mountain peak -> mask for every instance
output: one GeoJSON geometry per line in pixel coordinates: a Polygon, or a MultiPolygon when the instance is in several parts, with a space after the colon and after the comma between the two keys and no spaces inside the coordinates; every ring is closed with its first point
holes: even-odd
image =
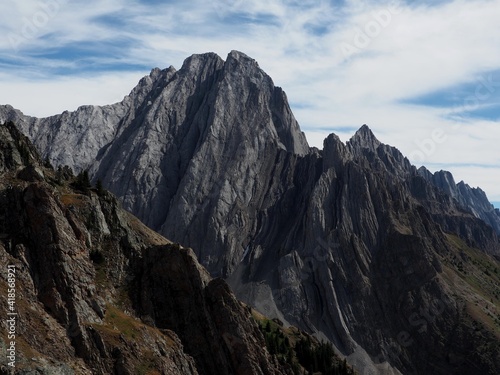
{"type": "Polygon", "coordinates": [[[374,151],[382,144],[375,136],[369,127],[365,123],[354,135],[347,143],[356,148],[366,148],[374,151]]]}
{"type": "Polygon", "coordinates": [[[228,55],[228,57],[231,57],[237,59],[247,59],[254,60],[246,54],[240,51],[235,50],[231,50],[228,55]]]}
{"type": "Polygon", "coordinates": [[[213,65],[223,65],[223,59],[215,53],[211,52],[200,54],[194,54],[184,60],[181,70],[184,71],[190,72],[202,70],[205,66],[206,67],[213,65]]]}
{"type": "Polygon", "coordinates": [[[259,67],[259,66],[256,60],[250,57],[244,53],[236,50],[232,50],[228,55],[227,59],[228,61],[232,59],[240,62],[244,62],[253,64],[257,67],[259,67]]]}

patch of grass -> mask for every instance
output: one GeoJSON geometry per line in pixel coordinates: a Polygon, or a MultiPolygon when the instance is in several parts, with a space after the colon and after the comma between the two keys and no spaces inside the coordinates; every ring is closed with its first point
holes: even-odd
{"type": "Polygon", "coordinates": [[[107,305],[106,312],[103,324],[92,324],[92,327],[100,332],[106,340],[116,346],[119,346],[119,338],[122,334],[126,338],[134,341],[139,338],[140,330],[144,325],[139,321],[121,311],[117,308],[111,305],[107,305]]]}
{"type": "Polygon", "coordinates": [[[126,213],[129,225],[132,230],[141,234],[141,237],[148,239],[149,245],[158,246],[170,244],[171,242],[156,232],[152,230],[145,225],[136,217],[127,211],[126,213]]]}
{"type": "Polygon", "coordinates": [[[107,325],[112,327],[123,334],[127,338],[134,340],[139,336],[141,329],[144,325],[140,322],[132,317],[129,316],[114,306],[108,305],[105,318],[104,320],[107,325]]]}
{"type": "Polygon", "coordinates": [[[86,197],[84,195],[78,194],[63,194],[60,196],[60,200],[63,205],[68,206],[72,205],[76,207],[81,207],[85,206],[86,201],[86,197]]]}
{"type": "Polygon", "coordinates": [[[102,266],[97,266],[95,269],[96,273],[95,274],[95,282],[97,286],[102,287],[107,287],[109,283],[107,277],[106,268],[102,266]]]}
{"type": "Polygon", "coordinates": [[[467,313],[475,320],[482,323],[488,329],[500,337],[500,262],[482,251],[470,247],[461,239],[455,235],[447,234],[448,242],[454,251],[446,255],[443,260],[445,265],[445,275],[448,280],[453,280],[454,287],[460,297],[467,302],[467,313]]]}
{"type": "Polygon", "coordinates": [[[500,298],[500,263],[489,255],[477,249],[471,248],[465,244],[466,243],[456,236],[451,235],[447,235],[450,242],[458,251],[454,254],[450,255],[446,261],[447,264],[460,273],[461,278],[476,289],[485,299],[493,299],[496,307],[499,307],[500,298]]]}
{"type": "Polygon", "coordinates": [[[113,347],[120,347],[121,343],[120,339],[121,335],[121,332],[119,331],[114,327],[104,324],[91,324],[91,325],[95,330],[99,332],[104,341],[105,342],[113,347]]]}

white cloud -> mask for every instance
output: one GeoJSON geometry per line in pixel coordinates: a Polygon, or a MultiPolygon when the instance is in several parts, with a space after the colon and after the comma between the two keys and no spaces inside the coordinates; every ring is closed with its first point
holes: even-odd
{"type": "Polygon", "coordinates": [[[9,104],[16,108],[21,110],[24,114],[37,117],[45,117],[68,110],[75,110],[82,105],[106,105],[121,101],[137,84],[139,80],[146,72],[129,72],[100,75],[89,77],[69,77],[56,80],[31,80],[13,79],[0,74],[0,80],[2,84],[0,92],[0,103],[9,104]]]}
{"type": "MultiPolygon", "coordinates": [[[[13,51],[7,37],[0,38],[0,50],[4,57],[0,62],[1,103],[10,103],[30,114],[47,115],[74,108],[81,104],[103,104],[120,100],[149,68],[173,65],[179,68],[184,58],[194,53],[213,51],[224,57],[232,49],[240,50],[255,58],[276,83],[284,88],[291,102],[300,104],[293,109],[311,144],[320,147],[327,131],[368,124],[382,141],[394,145],[417,162],[445,165],[452,169],[453,164],[499,165],[496,141],[500,138],[500,124],[491,121],[471,120],[459,128],[445,116],[450,110],[403,104],[402,100],[471,82],[486,72],[500,69],[500,30],[497,26],[500,15],[500,0],[453,1],[440,4],[411,6],[400,2],[346,1],[344,7],[334,6],[329,1],[235,0],[175,2],[151,5],[135,0],[81,1],[43,0],[47,2],[58,1],[61,7],[33,37],[26,40],[17,52],[13,51]],[[98,54],[91,59],[69,60],[40,59],[36,54],[49,50],[60,50],[86,42],[97,48],[106,41],[122,41],[124,46],[116,56],[98,54]],[[100,72],[92,79],[87,67],[82,65],[134,65],[146,68],[140,72],[100,72]],[[419,158],[420,145],[432,136],[436,129],[444,130],[446,142],[435,143],[434,150],[419,158]],[[345,45],[355,46],[356,52],[351,56],[345,56],[345,45]],[[71,72],[71,76],[54,75],[61,67],[71,72]],[[361,32],[369,34],[364,46],[356,43],[363,40],[361,32]],[[96,22],[106,16],[116,22],[96,22]]],[[[40,9],[40,0],[19,2],[9,1],[0,5],[0,32],[22,34],[23,21],[31,20],[40,9]]],[[[483,186],[491,199],[500,201],[500,174],[493,168],[462,168],[454,169],[468,184],[483,186]]],[[[343,131],[337,133],[345,142],[351,135],[343,131]]]]}

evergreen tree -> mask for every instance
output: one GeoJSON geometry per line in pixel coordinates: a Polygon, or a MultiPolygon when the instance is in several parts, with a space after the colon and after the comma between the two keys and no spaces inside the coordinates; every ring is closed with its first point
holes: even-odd
{"type": "Polygon", "coordinates": [[[46,156],[43,163],[44,167],[48,168],[53,170],[54,169],[52,165],[48,156],[46,156]]]}
{"type": "Polygon", "coordinates": [[[105,191],[103,187],[102,182],[99,178],[96,182],[96,187],[97,193],[100,197],[101,196],[103,195],[105,191]]]}
{"type": "Polygon", "coordinates": [[[89,178],[88,171],[84,170],[77,175],[76,180],[73,185],[75,188],[85,193],[89,192],[88,191],[91,187],[90,179],[89,178]]]}

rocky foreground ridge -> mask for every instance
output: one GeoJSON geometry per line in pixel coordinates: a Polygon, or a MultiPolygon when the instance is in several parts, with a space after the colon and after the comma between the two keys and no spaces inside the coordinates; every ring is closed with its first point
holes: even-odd
{"type": "Polygon", "coordinates": [[[122,102],[106,107],[87,106],[45,119],[30,118],[9,106],[0,107],[0,120],[14,120],[54,165],[67,164],[77,171],[86,169],[122,200],[123,204],[149,226],[174,241],[193,248],[199,260],[213,276],[224,276],[239,298],[266,314],[302,328],[332,342],[362,374],[495,374],[500,372],[498,345],[499,331],[499,303],[500,213],[493,208],[482,191],[454,181],[448,172],[429,173],[425,168],[417,169],[395,148],[381,143],[365,125],[345,144],[332,134],[324,142],[324,150],[309,148],[283,93],[249,56],[233,50],[225,61],[213,53],[189,57],[181,69],[153,70],[122,102]]]}
{"type": "MultiPolygon", "coordinates": [[[[6,353],[11,341],[4,326],[0,334],[0,374],[256,374],[281,375],[292,374],[290,367],[282,365],[269,353],[261,332],[249,309],[238,301],[223,280],[211,278],[206,270],[198,263],[192,250],[174,244],[147,228],[137,219],[123,210],[111,194],[101,189],[92,189],[71,175],[68,169],[54,171],[43,164],[31,142],[10,123],[0,126],[0,264],[15,268],[15,301],[14,310],[17,314],[14,367],[10,366],[6,353]]],[[[0,309],[7,313],[7,274],[2,270],[0,281],[0,309]]]]}

